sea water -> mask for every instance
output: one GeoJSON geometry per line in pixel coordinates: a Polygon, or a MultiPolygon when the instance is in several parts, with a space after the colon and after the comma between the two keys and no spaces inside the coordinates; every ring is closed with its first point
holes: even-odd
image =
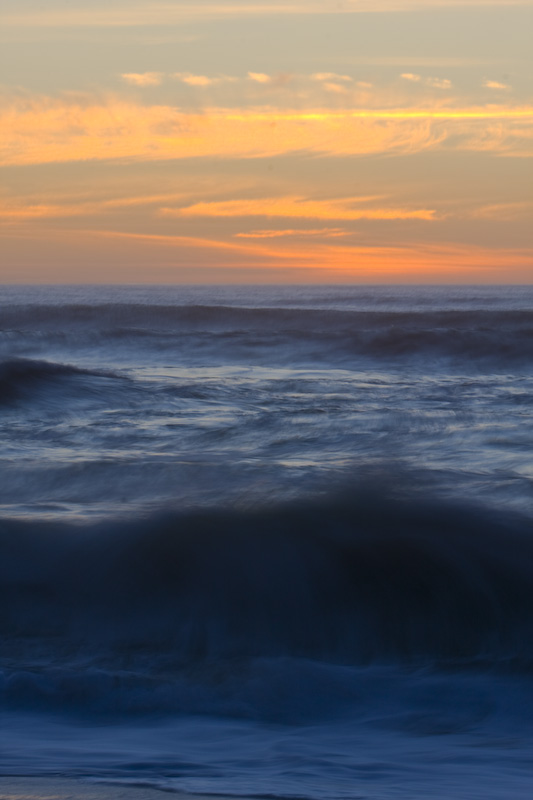
{"type": "Polygon", "coordinates": [[[530,798],[533,784],[533,524],[533,287],[96,287],[3,287],[0,294],[0,629],[0,775],[58,775],[200,793],[287,798],[530,798]]]}

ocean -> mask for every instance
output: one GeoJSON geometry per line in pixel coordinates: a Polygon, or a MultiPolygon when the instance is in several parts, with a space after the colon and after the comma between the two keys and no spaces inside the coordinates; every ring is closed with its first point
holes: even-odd
{"type": "Polygon", "coordinates": [[[203,286],[5,286],[0,291],[0,776],[47,777],[211,795],[316,800],[530,799],[533,780],[533,286],[203,286]]]}

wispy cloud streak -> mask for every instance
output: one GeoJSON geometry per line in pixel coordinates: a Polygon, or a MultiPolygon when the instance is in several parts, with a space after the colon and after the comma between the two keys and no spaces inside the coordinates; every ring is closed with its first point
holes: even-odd
{"type": "Polygon", "coordinates": [[[341,4],[332,4],[328,6],[323,2],[315,0],[292,0],[288,3],[272,2],[226,2],[222,2],[172,3],[140,3],[117,5],[95,3],[91,8],[74,5],[55,7],[53,3],[44,11],[34,9],[22,10],[12,6],[4,11],[2,24],[6,26],[71,27],[129,27],[177,24],[186,21],[230,17],[251,17],[289,15],[308,15],[374,13],[425,11],[446,7],[529,6],[531,0],[346,0],[341,4]]]}
{"type": "Polygon", "coordinates": [[[233,200],[217,202],[202,202],[179,209],[163,208],[160,213],[164,216],[189,217],[195,216],[218,217],[242,217],[253,216],[296,218],[343,220],[406,220],[413,219],[429,221],[435,219],[435,211],[430,209],[414,209],[367,207],[356,207],[361,202],[359,198],[352,198],[316,201],[298,197],[281,197],[275,198],[233,200]]]}
{"type": "Polygon", "coordinates": [[[487,151],[508,155],[533,155],[533,107],[495,105],[473,107],[373,108],[335,111],[324,109],[297,111],[270,109],[257,110],[213,108],[194,113],[163,105],[143,106],[112,97],[104,103],[95,103],[89,98],[30,98],[11,101],[0,112],[0,163],[6,165],[114,159],[155,160],[209,156],[262,157],[301,151],[327,155],[354,155],[374,153],[408,153],[441,147],[487,151]]]}

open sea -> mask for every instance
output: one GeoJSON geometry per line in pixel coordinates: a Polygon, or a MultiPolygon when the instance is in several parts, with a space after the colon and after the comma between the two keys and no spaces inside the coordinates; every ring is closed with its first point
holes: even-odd
{"type": "Polygon", "coordinates": [[[531,800],[533,786],[533,287],[448,287],[336,286],[298,287],[10,287],[0,288],[0,776],[53,776],[212,795],[315,800],[531,800]]]}

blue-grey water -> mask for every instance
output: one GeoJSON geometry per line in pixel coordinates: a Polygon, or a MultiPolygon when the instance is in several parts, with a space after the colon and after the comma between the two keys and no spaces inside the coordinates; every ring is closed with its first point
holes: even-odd
{"type": "Polygon", "coordinates": [[[88,780],[152,785],[166,790],[281,798],[530,798],[533,781],[533,525],[533,287],[27,287],[3,287],[0,292],[0,632],[0,775],[63,775],[88,780]]]}

